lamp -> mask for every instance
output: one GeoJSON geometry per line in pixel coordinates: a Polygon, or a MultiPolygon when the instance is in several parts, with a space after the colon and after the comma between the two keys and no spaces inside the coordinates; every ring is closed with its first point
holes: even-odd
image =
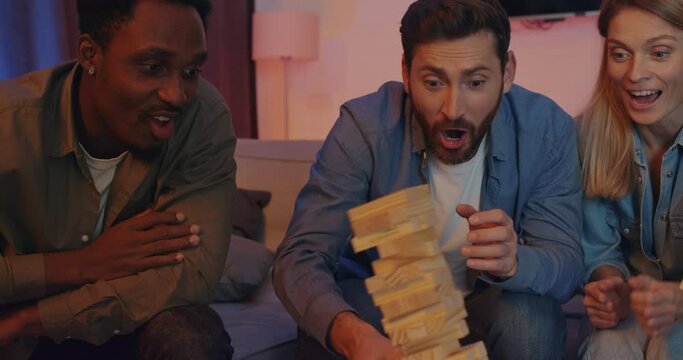
{"type": "Polygon", "coordinates": [[[263,11],[253,13],[253,31],[252,56],[253,60],[278,59],[282,62],[284,75],[283,86],[284,116],[284,138],[288,138],[289,127],[288,82],[288,69],[290,60],[312,60],[318,57],[318,18],[315,13],[303,11],[263,11]]]}

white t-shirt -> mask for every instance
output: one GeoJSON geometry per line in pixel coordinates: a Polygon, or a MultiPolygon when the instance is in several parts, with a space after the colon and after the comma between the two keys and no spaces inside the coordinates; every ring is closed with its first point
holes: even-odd
{"type": "Polygon", "coordinates": [[[467,288],[467,277],[466,258],[461,255],[460,249],[467,244],[466,236],[469,231],[469,227],[467,221],[456,213],[455,208],[460,204],[469,204],[479,211],[487,141],[487,135],[480,145],[474,157],[467,162],[455,165],[445,164],[432,155],[428,157],[428,167],[432,199],[438,220],[437,230],[441,229],[439,243],[447,262],[451,269],[455,287],[466,294],[472,291],[467,288]]]}
{"type": "Polygon", "coordinates": [[[92,238],[93,239],[97,238],[102,232],[104,224],[105,211],[111,185],[116,172],[117,165],[121,162],[128,153],[127,151],[115,158],[109,159],[100,159],[93,157],[85,150],[83,146],[79,143],[79,146],[85,155],[87,165],[96,188],[100,196],[99,213],[97,223],[92,238]]]}

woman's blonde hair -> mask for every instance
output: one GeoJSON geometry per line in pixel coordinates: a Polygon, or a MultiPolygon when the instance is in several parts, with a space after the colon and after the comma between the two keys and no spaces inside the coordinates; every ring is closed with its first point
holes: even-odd
{"type": "MultiPolygon", "coordinates": [[[[638,168],[633,160],[634,152],[632,122],[607,72],[608,54],[606,44],[603,49],[602,62],[593,98],[582,117],[580,129],[580,147],[582,162],[582,177],[586,196],[615,199],[624,196],[635,188],[638,168]]],[[[678,28],[683,29],[683,0],[603,0],[598,21],[598,28],[603,38],[607,38],[607,30],[612,19],[623,9],[628,7],[635,8],[654,14],[678,28]]]]}

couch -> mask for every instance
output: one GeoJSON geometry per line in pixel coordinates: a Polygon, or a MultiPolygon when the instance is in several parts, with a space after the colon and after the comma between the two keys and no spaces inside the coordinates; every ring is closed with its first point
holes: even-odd
{"type": "Polygon", "coordinates": [[[229,302],[214,302],[211,306],[219,313],[231,338],[235,350],[234,359],[264,360],[269,359],[296,359],[296,325],[275,295],[268,271],[272,261],[272,255],[283,238],[293,211],[295,197],[308,178],[310,168],[322,141],[297,141],[238,139],[235,155],[237,166],[237,185],[239,189],[236,207],[235,226],[241,229],[248,229],[242,237],[233,235],[225,273],[234,272],[232,279],[221,279],[232,283],[224,287],[220,282],[217,291],[226,295],[229,302]],[[263,222],[257,225],[259,234],[255,234],[254,226],[248,223],[256,217],[251,214],[258,206],[262,206],[263,222]],[[239,301],[243,288],[235,289],[235,282],[242,282],[247,292],[252,292],[248,297],[239,301]],[[270,192],[270,200],[265,202],[258,191],[270,192]],[[253,285],[262,280],[254,290],[253,285]],[[245,236],[251,239],[244,241],[245,236]]]}
{"type": "MultiPolygon", "coordinates": [[[[218,289],[233,297],[231,302],[215,302],[212,306],[221,316],[235,348],[234,358],[255,360],[296,358],[296,325],[274,294],[269,271],[273,254],[283,237],[291,217],[296,196],[308,178],[310,168],[322,141],[298,141],[238,139],[235,156],[237,164],[237,184],[239,189],[258,190],[270,193],[270,200],[245,198],[257,198],[264,193],[249,191],[237,200],[236,217],[241,223],[254,206],[262,211],[263,221],[245,233],[252,240],[246,240],[238,236],[233,236],[226,266],[226,274],[232,270],[234,279],[224,279],[231,284],[218,289]],[[236,282],[244,282],[249,295],[242,299],[234,287],[236,282]]],[[[567,320],[567,343],[565,357],[569,359],[576,358],[577,349],[589,331],[581,302],[581,296],[577,295],[563,307],[567,320]]],[[[249,224],[241,227],[249,228],[249,224]]]]}

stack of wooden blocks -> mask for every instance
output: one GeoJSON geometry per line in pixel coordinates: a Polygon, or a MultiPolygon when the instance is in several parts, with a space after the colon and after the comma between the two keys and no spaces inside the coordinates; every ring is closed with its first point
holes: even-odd
{"type": "Polygon", "coordinates": [[[462,347],[458,341],[470,333],[465,319],[467,315],[462,293],[454,288],[450,270],[439,247],[436,220],[428,185],[421,185],[396,192],[350,210],[348,214],[354,234],[352,245],[355,253],[376,247],[381,258],[371,264],[376,275],[366,280],[366,287],[383,316],[382,323],[385,331],[394,345],[400,347],[406,359],[414,360],[441,359],[465,359],[470,360],[487,359],[486,349],[481,341],[462,347]]]}

